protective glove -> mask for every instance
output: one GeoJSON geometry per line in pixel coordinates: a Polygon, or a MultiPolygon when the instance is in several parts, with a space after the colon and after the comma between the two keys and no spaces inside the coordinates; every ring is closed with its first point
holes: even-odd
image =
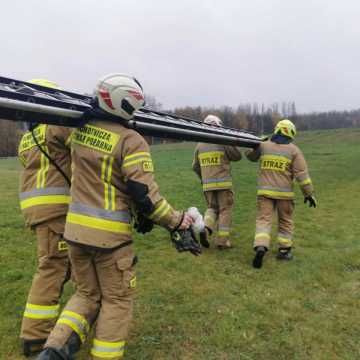
{"type": "Polygon", "coordinates": [[[201,247],[195,236],[195,235],[191,227],[185,230],[176,230],[172,232],[171,233],[171,240],[174,244],[177,251],[180,252],[188,251],[192,253],[193,255],[197,256],[201,254],[201,247]]]}
{"type": "Polygon", "coordinates": [[[134,227],[137,231],[138,232],[144,234],[152,231],[154,226],[154,223],[149,219],[143,215],[139,213],[138,213],[135,220],[134,227]]]}
{"type": "Polygon", "coordinates": [[[313,207],[316,208],[317,206],[317,202],[316,198],[312,195],[308,196],[307,195],[304,199],[304,203],[305,205],[308,201],[309,203],[309,207],[313,207]]]}

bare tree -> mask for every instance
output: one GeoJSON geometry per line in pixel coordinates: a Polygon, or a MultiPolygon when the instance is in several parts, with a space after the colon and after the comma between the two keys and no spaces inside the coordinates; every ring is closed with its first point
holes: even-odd
{"type": "Polygon", "coordinates": [[[4,120],[0,120],[0,156],[4,157],[15,156],[17,155],[17,150],[20,136],[21,136],[20,124],[12,121],[4,120]]]}

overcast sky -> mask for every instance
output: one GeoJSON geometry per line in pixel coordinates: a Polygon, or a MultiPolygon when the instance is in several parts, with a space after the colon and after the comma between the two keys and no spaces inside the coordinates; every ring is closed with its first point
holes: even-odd
{"type": "Polygon", "coordinates": [[[299,112],[360,108],[360,0],[177,0],[96,0],[2,0],[0,27],[1,32],[0,75],[22,79],[45,78],[58,82],[64,89],[91,92],[99,76],[114,72],[123,72],[135,75],[143,85],[145,92],[152,95],[168,109],[178,106],[195,105],[210,106],[231,105],[247,102],[269,103],[285,101],[295,101],[299,112]]]}

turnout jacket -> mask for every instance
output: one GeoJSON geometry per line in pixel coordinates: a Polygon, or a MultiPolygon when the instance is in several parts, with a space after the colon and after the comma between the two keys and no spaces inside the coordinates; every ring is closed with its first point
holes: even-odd
{"type": "MultiPolygon", "coordinates": [[[[20,179],[20,206],[26,222],[27,226],[33,226],[48,220],[54,219],[66,215],[70,198],[70,192],[68,183],[63,176],[41,151],[34,140],[30,131],[24,134],[20,142],[18,150],[19,158],[24,167],[20,179]]],[[[72,129],[50,125],[37,125],[34,130],[34,135],[37,141],[42,148],[49,156],[63,171],[70,180],[71,178],[71,155],[69,145],[72,129]]]]}
{"type": "Polygon", "coordinates": [[[231,189],[232,188],[231,167],[230,161],[238,161],[242,158],[240,150],[237,147],[203,143],[198,143],[195,149],[192,167],[194,171],[200,178],[202,182],[203,191],[207,191],[231,189]]]}
{"type": "Polygon", "coordinates": [[[294,178],[299,184],[304,196],[310,196],[313,192],[313,187],[311,179],[309,175],[305,159],[300,149],[294,143],[284,144],[279,144],[269,140],[260,144],[259,147],[246,153],[247,158],[251,161],[256,161],[260,160],[260,171],[258,179],[258,184],[257,195],[275,199],[294,199],[294,187],[293,189],[294,178]]]}
{"type": "Polygon", "coordinates": [[[154,179],[154,169],[148,145],[143,137],[135,131],[124,127],[120,124],[95,120],[81,128],[75,130],[72,137],[72,148],[73,174],[71,192],[72,198],[67,217],[64,237],[71,242],[106,249],[113,249],[132,239],[131,212],[135,205],[128,191],[127,180],[140,184],[139,195],[145,188],[152,205],[151,213],[147,215],[153,222],[173,230],[182,221],[182,213],[175,211],[166,200],[159,194],[159,188],[154,179]]]}

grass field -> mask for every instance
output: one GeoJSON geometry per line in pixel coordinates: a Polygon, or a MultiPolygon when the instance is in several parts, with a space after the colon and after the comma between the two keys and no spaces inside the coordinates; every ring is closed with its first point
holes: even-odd
{"type": "MultiPolygon", "coordinates": [[[[233,165],[236,200],[233,234],[234,250],[224,252],[209,248],[199,259],[187,254],[177,254],[170,243],[168,234],[160,228],[145,236],[136,236],[136,249],[140,260],[138,266],[138,291],[135,309],[135,317],[125,356],[125,360],[241,360],[360,359],[360,129],[304,133],[298,137],[298,143],[305,153],[316,190],[319,206],[316,210],[303,206],[301,195],[298,191],[295,220],[296,224],[294,261],[280,264],[275,258],[275,243],[261,270],[255,270],[251,267],[255,214],[256,174],[258,166],[244,160],[233,165]]],[[[18,336],[23,309],[35,266],[35,238],[24,226],[17,199],[19,167],[14,160],[0,160],[0,265],[0,359],[19,359],[18,336]]],[[[177,209],[197,206],[204,211],[204,203],[199,182],[191,170],[193,144],[172,144],[153,147],[156,177],[164,195],[177,209]]],[[[82,352],[77,359],[87,359],[86,352],[82,352]]]]}

